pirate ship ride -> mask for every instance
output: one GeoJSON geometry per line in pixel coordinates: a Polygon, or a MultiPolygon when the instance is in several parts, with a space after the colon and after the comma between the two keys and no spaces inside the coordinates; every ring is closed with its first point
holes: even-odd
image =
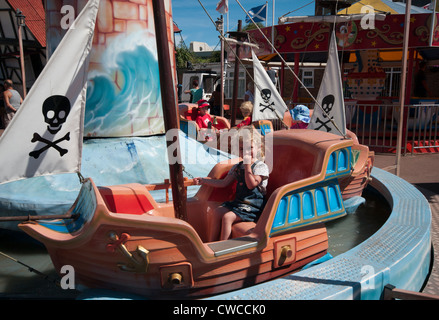
{"type": "MultiPolygon", "coordinates": [[[[352,142],[329,133],[307,130],[286,130],[273,133],[273,170],[270,175],[267,193],[267,203],[257,223],[241,222],[234,225],[231,239],[217,242],[217,235],[211,233],[214,224],[220,223],[211,212],[222,203],[235,197],[233,188],[219,190],[203,185],[195,196],[187,200],[187,221],[175,218],[174,203],[157,203],[148,191],[169,187],[169,185],[148,185],[132,184],[103,187],[96,187],[91,179],[84,183],[77,201],[69,212],[75,218],[50,221],[28,222],[20,224],[20,228],[45,245],[57,270],[64,265],[74,266],[76,280],[87,287],[112,289],[157,298],[166,298],[171,296],[198,297],[233,290],[285,275],[326,254],[328,247],[328,239],[324,222],[341,217],[346,214],[339,185],[338,178],[350,176],[351,172],[350,166],[352,142]]],[[[216,164],[209,176],[213,178],[221,178],[229,171],[233,163],[229,162],[216,164]]]]}
{"type": "MultiPolygon", "coordinates": [[[[143,185],[136,183],[101,187],[96,186],[91,178],[84,180],[77,199],[67,214],[58,219],[50,219],[24,222],[19,225],[21,229],[45,245],[57,270],[61,270],[63,265],[73,265],[77,282],[89,287],[102,288],[135,293],[155,298],[172,296],[197,297],[215,294],[240,288],[285,275],[326,254],[328,246],[328,239],[324,222],[342,217],[346,214],[339,181],[352,175],[352,156],[353,140],[329,133],[313,130],[285,130],[272,133],[272,151],[273,167],[267,188],[266,205],[257,222],[242,222],[234,224],[231,239],[217,242],[218,235],[212,233],[212,226],[219,223],[211,212],[221,203],[234,198],[234,188],[220,189],[202,186],[195,196],[185,199],[184,187],[192,184],[192,180],[182,181],[178,168],[171,167],[171,183],[143,185]],[[173,191],[173,202],[158,203],[151,195],[152,190],[167,189],[171,186],[173,191]]],[[[213,178],[222,178],[239,159],[218,163],[208,175],[213,178]]],[[[99,1],[93,0],[88,3],[80,17],[96,16],[99,1]]],[[[164,4],[160,1],[152,1],[158,8],[155,22],[163,29],[164,24],[160,17],[164,4]]],[[[90,42],[92,26],[86,18],[86,27],[83,36],[90,42]]],[[[47,66],[52,68],[63,54],[55,54],[47,66]]],[[[69,117],[59,134],[63,136],[73,113],[71,109],[69,117]]],[[[16,126],[22,122],[23,116],[19,114],[12,124],[16,126]]],[[[156,39],[164,41],[167,47],[166,36],[159,32],[156,39]]],[[[175,103],[173,96],[161,96],[169,99],[164,105],[175,103]]],[[[52,146],[40,153],[51,151],[56,155],[58,150],[52,146]]],[[[83,92],[82,86],[76,85],[78,98],[83,92]]],[[[169,83],[161,83],[162,89],[172,87],[169,83]]],[[[81,33],[81,27],[77,25],[74,33],[81,33]]],[[[56,132],[50,141],[58,141],[56,132]]],[[[7,137],[13,129],[8,129],[3,138],[7,137]]],[[[166,57],[167,50],[159,50],[166,57]]],[[[173,81],[164,77],[160,81],[173,81]]],[[[174,126],[178,119],[175,113],[174,126]]],[[[74,152],[70,150],[63,157],[74,152]]],[[[163,108],[171,111],[176,108],[163,108]]],[[[74,103],[79,107],[84,104],[74,103]]]]}

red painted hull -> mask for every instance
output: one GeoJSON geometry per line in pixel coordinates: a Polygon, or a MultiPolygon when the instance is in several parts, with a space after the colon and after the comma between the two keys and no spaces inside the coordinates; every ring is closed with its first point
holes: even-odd
{"type": "Polygon", "coordinates": [[[341,192],[342,192],[343,200],[349,199],[355,196],[361,196],[364,190],[367,186],[371,180],[371,172],[373,167],[374,157],[374,152],[369,151],[368,147],[361,145],[354,145],[352,148],[359,151],[360,155],[358,160],[351,175],[339,180],[341,192]]]}
{"type": "MultiPolygon", "coordinates": [[[[150,262],[146,273],[134,273],[121,270],[118,265],[130,262],[119,252],[109,254],[105,249],[107,242],[101,239],[108,239],[107,234],[116,228],[110,226],[102,226],[91,240],[76,248],[63,249],[46,245],[57,271],[64,265],[73,265],[75,272],[76,280],[83,285],[93,288],[103,288],[133,293],[157,299],[164,299],[172,297],[198,297],[214,295],[223,292],[239,289],[291,273],[306,264],[325,254],[328,246],[326,229],[322,227],[295,233],[296,245],[295,262],[291,264],[274,268],[274,247],[272,239],[265,248],[249,252],[243,252],[225,260],[221,259],[214,261],[204,261],[198,258],[197,250],[187,238],[177,234],[154,234],[139,228],[123,228],[124,232],[130,233],[132,240],[124,244],[129,251],[135,252],[138,245],[148,249],[150,262]],[[176,272],[183,276],[180,284],[172,284],[169,280],[170,276],[176,272]]],[[[276,240],[291,239],[291,235],[276,237],[276,240]]],[[[137,255],[136,259],[141,260],[137,255]]]]}
{"type": "MultiPolygon", "coordinates": [[[[214,209],[233,196],[233,188],[223,189],[202,186],[194,198],[187,199],[187,221],[176,219],[172,203],[157,203],[148,192],[158,185],[131,184],[98,188],[88,179],[69,213],[81,215],[76,221],[32,222],[19,224],[22,229],[45,245],[57,270],[68,264],[74,268],[76,281],[91,288],[103,288],[147,296],[155,299],[177,297],[204,297],[242,288],[292,273],[308,263],[326,254],[328,247],[328,237],[323,222],[338,218],[346,214],[343,205],[336,209],[336,203],[327,203],[327,212],[318,211],[313,215],[287,216],[292,212],[284,204],[293,203],[296,195],[307,199],[315,192],[319,194],[319,199],[330,193],[326,201],[333,199],[338,188],[334,183],[334,176],[350,175],[350,168],[344,163],[328,173],[329,158],[338,159],[347,158],[352,140],[342,140],[337,136],[310,130],[289,130],[273,134],[274,163],[267,190],[267,203],[257,223],[241,222],[233,225],[232,240],[216,241],[218,235],[211,234],[221,219],[213,214],[214,209]],[[313,186],[318,186],[318,191],[313,191],[313,186]],[[345,157],[335,156],[342,153],[345,157]]],[[[213,178],[223,177],[239,159],[230,162],[217,164],[208,175],[213,178]]],[[[337,198],[342,202],[340,193],[337,198]]]]}

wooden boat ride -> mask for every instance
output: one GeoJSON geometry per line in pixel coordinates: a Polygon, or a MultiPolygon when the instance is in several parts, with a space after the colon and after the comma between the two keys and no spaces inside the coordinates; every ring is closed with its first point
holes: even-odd
{"type": "MultiPolygon", "coordinates": [[[[190,180],[184,182],[181,162],[169,163],[171,183],[151,185],[129,184],[110,186],[96,186],[91,179],[84,179],[77,199],[66,215],[44,220],[40,217],[18,224],[21,229],[45,245],[58,272],[68,265],[74,268],[75,281],[87,287],[115,290],[155,298],[193,298],[209,296],[249,286],[289,274],[325,255],[328,248],[328,238],[324,222],[343,217],[346,213],[339,181],[353,176],[352,163],[355,140],[318,130],[282,130],[272,133],[271,166],[266,195],[266,204],[257,222],[239,222],[234,225],[230,239],[218,241],[219,235],[212,232],[220,222],[213,211],[224,202],[234,199],[235,187],[215,188],[204,185],[200,187],[196,195],[187,199],[184,187],[193,184],[190,180]],[[149,191],[168,188],[172,185],[173,202],[156,202],[149,191]]],[[[23,149],[25,154],[11,160],[20,159],[22,168],[12,175],[2,177],[1,182],[32,176],[70,172],[80,173],[82,131],[76,129],[82,125],[80,117],[85,107],[85,72],[80,78],[82,86],[76,84],[74,93],[70,88],[71,80],[76,78],[75,70],[87,69],[86,60],[78,58],[88,55],[100,0],[93,0],[88,2],[76,21],[75,28],[68,31],[46,66],[44,75],[38,79],[39,90],[32,89],[27,97],[39,99],[41,105],[53,95],[53,88],[44,83],[55,84],[59,92],[76,102],[73,107],[76,118],[69,117],[63,125],[63,130],[75,133],[78,143],[70,148],[67,155],[61,159],[61,147],[55,148],[53,144],[64,141],[63,132],[53,136],[53,142],[41,147],[41,153],[53,148],[51,153],[34,163],[29,160],[35,147],[32,140],[24,146],[13,139],[15,131],[26,137],[47,133],[51,122],[34,121],[35,128],[29,125],[41,110],[26,106],[26,101],[2,137],[0,145],[6,150],[23,149]],[[66,66],[63,52],[68,50],[72,39],[76,39],[85,52],[76,55],[76,64],[68,65],[72,75],[66,77],[59,72],[58,65],[66,66]],[[29,163],[33,164],[33,170],[29,170],[29,163]]],[[[159,68],[162,103],[166,131],[178,129],[178,120],[175,93],[165,89],[174,87],[170,61],[163,1],[153,1],[159,68]]],[[[217,163],[208,175],[213,178],[223,178],[240,159],[217,163]]]]}
{"type": "MultiPolygon", "coordinates": [[[[197,104],[189,103],[178,104],[179,118],[179,123],[180,129],[184,132],[189,136],[194,138],[201,142],[207,141],[205,136],[213,133],[204,129],[200,129],[195,121],[198,115],[198,108],[197,104]]],[[[213,129],[218,132],[222,130],[229,130],[231,127],[229,121],[225,117],[217,116],[212,115],[213,129]]]]}
{"type": "Polygon", "coordinates": [[[355,134],[347,129],[347,136],[352,139],[354,143],[352,147],[352,172],[350,176],[342,178],[339,181],[342,194],[343,200],[347,200],[356,196],[361,196],[364,190],[367,186],[371,180],[371,172],[373,167],[374,159],[374,152],[370,151],[368,147],[359,143],[357,138],[355,134]]]}
{"type": "MultiPolygon", "coordinates": [[[[156,189],[168,188],[170,184],[154,185],[130,184],[97,188],[91,179],[86,180],[75,203],[69,211],[76,219],[68,219],[24,222],[19,225],[21,229],[45,245],[57,270],[68,264],[74,268],[76,281],[90,288],[103,288],[138,294],[154,298],[187,297],[199,297],[212,295],[249,286],[294,272],[310,262],[326,254],[328,247],[328,238],[324,222],[346,215],[338,179],[351,176],[352,140],[328,133],[311,130],[285,130],[273,132],[273,164],[267,188],[267,203],[257,223],[249,222],[239,222],[234,225],[231,239],[216,242],[218,235],[211,234],[212,226],[219,223],[212,213],[214,208],[234,197],[234,188],[216,189],[202,185],[196,195],[187,200],[187,221],[175,218],[173,203],[157,203],[148,191],[156,189]]],[[[216,164],[208,176],[222,178],[239,159],[216,164]]],[[[186,181],[187,187],[192,181],[186,181]]]]}

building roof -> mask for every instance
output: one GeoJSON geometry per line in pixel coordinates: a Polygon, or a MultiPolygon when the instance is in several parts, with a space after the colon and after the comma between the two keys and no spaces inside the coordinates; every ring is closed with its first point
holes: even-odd
{"type": "MultiPolygon", "coordinates": [[[[405,14],[405,3],[398,2],[394,2],[389,0],[362,0],[355,3],[348,8],[339,11],[338,14],[350,14],[361,13],[361,9],[365,6],[369,6],[373,8],[377,12],[388,12],[392,14],[405,14]]],[[[411,13],[431,13],[431,10],[426,9],[422,8],[412,5],[411,8],[411,13]]]]}
{"type": "Polygon", "coordinates": [[[174,20],[173,23],[174,33],[181,33],[182,30],[181,30],[175,22],[174,20]]]}
{"type": "Polygon", "coordinates": [[[14,10],[20,9],[25,17],[25,21],[26,25],[32,34],[42,47],[46,47],[46,37],[45,16],[45,12],[42,0],[6,0],[14,10]]]}

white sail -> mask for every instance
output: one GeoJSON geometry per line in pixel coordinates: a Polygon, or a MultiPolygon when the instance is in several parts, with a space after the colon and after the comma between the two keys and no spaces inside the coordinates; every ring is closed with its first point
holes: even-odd
{"type": "Polygon", "coordinates": [[[333,32],[331,38],[327,63],[322,80],[316,101],[317,100],[321,107],[315,104],[313,114],[308,129],[319,130],[345,136],[346,134],[346,122],[344,100],[343,90],[336,42],[335,33],[333,32]],[[326,113],[326,114],[322,112],[322,107],[326,113]],[[335,122],[336,126],[334,124],[330,119],[331,119],[335,122]]]}
{"type": "Polygon", "coordinates": [[[252,121],[255,121],[269,119],[283,119],[285,113],[288,109],[286,105],[266,71],[252,49],[252,55],[254,70],[255,89],[254,100],[254,104],[252,116],[252,121]]]}
{"type": "Polygon", "coordinates": [[[53,174],[79,172],[81,164],[85,99],[89,54],[92,43],[97,13],[99,5],[99,0],[90,0],[78,16],[60,43],[26,97],[18,111],[0,139],[0,183],[49,174],[53,174]]]}

